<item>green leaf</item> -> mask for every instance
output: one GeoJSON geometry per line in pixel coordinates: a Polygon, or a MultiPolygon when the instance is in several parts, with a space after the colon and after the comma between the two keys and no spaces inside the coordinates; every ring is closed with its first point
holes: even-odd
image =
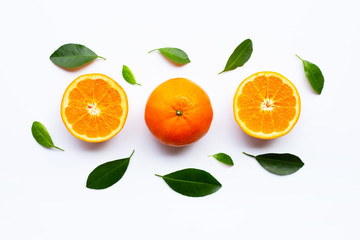
{"type": "Polygon", "coordinates": [[[190,62],[190,59],[189,59],[187,54],[182,50],[177,48],[173,48],[167,47],[166,48],[162,48],[151,50],[149,53],[157,50],[164,55],[164,56],[173,61],[180,64],[185,64],[190,62]]]}
{"type": "Polygon", "coordinates": [[[244,65],[250,58],[253,51],[253,45],[251,40],[250,39],[246,39],[239,45],[238,46],[231,55],[227,62],[225,67],[223,71],[218,74],[235,69],[244,65]]]}
{"type": "Polygon", "coordinates": [[[288,175],[296,172],[301,168],[305,165],[304,164],[299,157],[296,156],[292,154],[287,153],[281,154],[275,153],[271,153],[254,156],[243,152],[246,155],[254,158],[258,161],[260,165],[270,172],[279,175],[288,175]]]}
{"type": "Polygon", "coordinates": [[[324,77],[321,71],[318,66],[308,61],[304,60],[297,55],[296,55],[303,63],[305,74],[313,89],[316,93],[321,94],[324,84],[324,77]]]}
{"type": "Polygon", "coordinates": [[[125,173],[129,164],[130,159],[132,156],[135,150],[133,150],[133,151],[129,157],[104,163],[95,168],[89,175],[87,180],[86,187],[92,189],[104,189],[110,187],[121,179],[125,173]]]}
{"type": "Polygon", "coordinates": [[[183,195],[191,197],[202,197],[213,193],[219,190],[222,186],[212,175],[205,171],[197,169],[191,168],[181,170],[162,176],[155,174],[157,176],[162,177],[165,182],[175,191],[183,195]]]}
{"type": "Polygon", "coordinates": [[[122,74],[123,78],[129,83],[133,85],[140,85],[141,87],[141,84],[137,83],[135,77],[130,69],[130,68],[125,65],[123,65],[122,74]]]}
{"type": "Polygon", "coordinates": [[[216,153],[218,154],[210,155],[208,156],[213,157],[218,160],[218,161],[227,165],[233,166],[234,164],[232,158],[228,155],[224,153],[216,153]]]}
{"type": "Polygon", "coordinates": [[[50,148],[52,147],[62,151],[64,151],[64,150],[60,148],[55,146],[51,138],[49,133],[43,124],[37,121],[34,121],[31,128],[32,134],[35,140],[41,145],[45,147],[50,148]]]}
{"type": "Polygon", "coordinates": [[[88,48],[82,45],[78,44],[65,44],[60,47],[50,56],[50,60],[54,63],[62,67],[67,68],[75,68],[83,65],[97,58],[101,58],[105,60],[105,58],[99,56],[94,52],[88,48]]]}

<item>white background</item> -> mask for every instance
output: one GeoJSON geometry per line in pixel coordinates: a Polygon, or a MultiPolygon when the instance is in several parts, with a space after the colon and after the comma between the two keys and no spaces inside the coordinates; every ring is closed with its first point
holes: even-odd
{"type": "Polygon", "coordinates": [[[3,0],[0,4],[1,45],[0,74],[1,131],[0,202],[0,239],[8,240],[109,239],[360,239],[359,226],[360,206],[359,101],[360,7],[356,0],[330,1],[301,0],[245,1],[167,1],[163,0],[141,1],[91,1],[3,0]],[[68,84],[80,75],[95,72],[105,74],[118,81],[128,94],[129,106],[128,119],[122,131],[110,141],[98,144],[85,143],[73,137],[65,128],[60,118],[60,104],[63,93],[68,84]],[[212,102],[214,113],[212,125],[207,135],[193,145],[182,148],[167,147],[157,142],[147,129],[143,117],[146,100],[153,89],[162,82],[173,77],[186,77],[198,83],[208,94],[212,102]],[[232,101],[236,89],[242,80],[253,73],[266,70],[280,72],[298,87],[302,102],[302,109],[299,121],[292,131],[284,137],[266,141],[247,136],[238,126],[233,118],[232,101]],[[199,168],[208,171],[222,183],[223,187],[216,193],[202,198],[189,198],[172,191],[156,174],[165,174],[188,167],[199,168]],[[135,152],[125,175],[117,184],[105,190],[91,190],[84,187],[88,174],[101,163],[129,156],[134,148],[135,152]],[[108,60],[98,59],[80,69],[68,71],[53,64],[48,58],[58,47],[67,43],[81,43],[108,60]],[[290,176],[280,177],[267,172],[253,159],[243,155],[243,151],[252,154],[289,152],[298,155],[306,165],[301,170],[290,176]],[[254,50],[250,60],[241,68],[218,75],[232,52],[246,38],[252,38],[254,50]],[[295,54],[318,65],[325,76],[324,92],[319,96],[311,88],[305,76],[302,64],[295,54]],[[41,147],[33,138],[30,130],[33,121],[40,121],[47,127],[56,145],[63,148],[64,152],[41,147]],[[157,52],[146,53],[159,47],[177,47],[186,51],[192,62],[179,68],[157,52]],[[133,86],[122,80],[121,71],[123,63],[131,68],[141,86],[133,86]],[[233,158],[235,165],[229,168],[206,155],[224,151],[233,158]]]}

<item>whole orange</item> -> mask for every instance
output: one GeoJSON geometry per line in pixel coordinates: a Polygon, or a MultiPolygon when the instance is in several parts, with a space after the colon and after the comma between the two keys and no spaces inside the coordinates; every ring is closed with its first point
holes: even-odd
{"type": "Polygon", "coordinates": [[[183,146],[188,145],[198,140],[208,132],[213,118],[213,112],[210,100],[205,91],[197,84],[185,78],[175,78],[166,81],[155,88],[149,97],[145,109],[145,121],[150,131],[161,143],[172,146],[183,146]]]}

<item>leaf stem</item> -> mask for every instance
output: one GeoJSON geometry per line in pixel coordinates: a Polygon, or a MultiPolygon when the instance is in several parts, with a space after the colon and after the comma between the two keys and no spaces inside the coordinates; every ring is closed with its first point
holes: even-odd
{"type": "Polygon", "coordinates": [[[129,157],[129,160],[131,158],[135,151],[134,149],[129,157]]]}
{"type": "Polygon", "coordinates": [[[159,50],[160,49],[154,49],[148,52],[149,53],[150,53],[154,51],[159,50]]]}
{"type": "Polygon", "coordinates": [[[64,150],[56,146],[52,146],[55,148],[59,150],[64,151],[64,150]]]}
{"type": "Polygon", "coordinates": [[[304,60],[296,54],[297,57],[302,61],[304,60]]]}
{"type": "Polygon", "coordinates": [[[156,174],[154,175],[162,178],[163,176],[156,174]]]}
{"type": "Polygon", "coordinates": [[[103,59],[104,60],[106,60],[106,58],[99,56],[96,57],[103,59]]]}
{"type": "Polygon", "coordinates": [[[255,156],[244,152],[242,153],[244,154],[251,157],[256,158],[255,156]]]}

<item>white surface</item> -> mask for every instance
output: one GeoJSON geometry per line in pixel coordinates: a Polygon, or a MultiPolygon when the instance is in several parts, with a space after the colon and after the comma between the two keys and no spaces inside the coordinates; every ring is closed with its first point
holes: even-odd
{"type": "Polygon", "coordinates": [[[46,1],[35,0],[31,1],[4,1],[0,2],[1,43],[0,100],[1,104],[0,239],[48,239],[308,239],[360,239],[359,226],[360,177],[359,130],[359,82],[360,25],[359,4],[356,0],[332,1],[186,1],[46,1]],[[94,72],[103,73],[117,80],[126,91],[129,99],[129,114],[124,129],[110,141],[99,144],[91,144],[75,139],[64,127],[59,112],[61,97],[68,84],[79,75],[94,72]],[[209,94],[214,110],[214,118],[209,133],[194,145],[180,149],[163,146],[152,137],[145,124],[143,117],[146,100],[151,91],[162,82],[173,77],[186,77],[196,82],[209,94]],[[298,123],[288,135],[271,141],[258,140],[245,135],[233,119],[232,98],[239,83],[248,76],[262,70],[276,71],[288,77],[297,87],[302,100],[302,111],[298,123]],[[223,184],[223,188],[214,194],[203,198],[188,198],[174,192],[154,173],[163,174],[189,167],[196,167],[210,172],[223,184]],[[88,174],[98,165],[107,161],[129,156],[134,148],[135,153],[122,180],[109,189],[98,191],[87,189],[85,184],[88,174]],[[108,60],[97,60],[75,71],[67,71],[55,65],[48,59],[52,52],[64,43],[79,43],[85,45],[108,60]],[[304,167],[294,175],[281,177],[268,173],[254,160],[243,155],[243,151],[253,154],[273,152],[289,152],[300,156],[305,163],[304,167]],[[254,51],[248,63],[236,70],[218,75],[235,47],[246,38],[253,39],[254,51]],[[318,65],[325,76],[325,85],[321,97],[314,93],[305,77],[302,64],[295,54],[318,65]],[[157,52],[147,54],[150,49],[169,46],[181,48],[187,52],[192,62],[182,67],[174,66],[157,52]],[[45,149],[34,141],[30,129],[34,120],[42,122],[48,129],[56,145],[66,152],[45,149]],[[227,167],[206,155],[224,151],[233,157],[235,167],[227,167]],[[121,70],[123,64],[130,67],[142,87],[129,85],[122,79],[121,70]]]}

